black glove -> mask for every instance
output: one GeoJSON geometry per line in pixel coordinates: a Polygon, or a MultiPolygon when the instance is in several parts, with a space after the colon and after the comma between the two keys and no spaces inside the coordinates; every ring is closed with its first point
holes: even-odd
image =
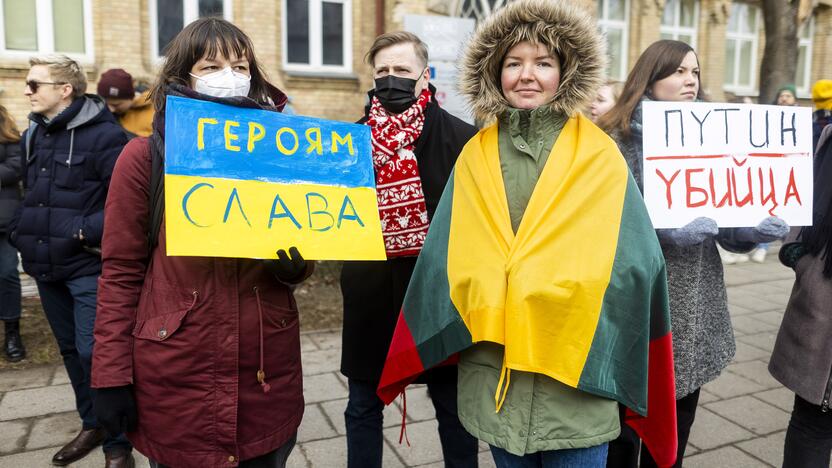
{"type": "Polygon", "coordinates": [[[287,283],[296,283],[302,279],[307,270],[307,263],[303,258],[296,247],[290,247],[288,253],[284,249],[277,250],[278,260],[267,260],[267,265],[273,274],[281,281],[287,283]]]}
{"type": "Polygon", "coordinates": [[[138,417],[135,400],[131,386],[126,386],[103,388],[97,389],[94,404],[95,411],[98,422],[108,433],[111,437],[115,437],[120,434],[127,432],[135,431],[137,427],[138,417]]]}

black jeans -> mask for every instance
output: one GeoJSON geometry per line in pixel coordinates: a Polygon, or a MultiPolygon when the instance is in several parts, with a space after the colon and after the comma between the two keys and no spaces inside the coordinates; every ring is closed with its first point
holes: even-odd
{"type": "MultiPolygon", "coordinates": [[[[296,435],[283,445],[273,451],[251,459],[240,461],[239,468],[284,468],[292,450],[296,443],[296,435]]],[[[167,466],[149,459],[150,468],[170,468],[167,466]]]]}
{"type": "Polygon", "coordinates": [[[796,395],[793,410],[786,435],[783,468],[812,468],[819,467],[828,468],[830,464],[830,453],[832,449],[832,411],[823,412],[820,406],[812,404],[796,395]]]}
{"type": "Polygon", "coordinates": [[[21,286],[18,268],[18,254],[16,249],[9,244],[7,234],[0,234],[0,320],[7,321],[12,321],[19,320],[21,315],[21,286]]]}
{"type": "MultiPolygon", "coordinates": [[[[349,398],[345,414],[349,468],[381,468],[383,448],[383,403],[376,394],[377,384],[349,379],[349,398]]],[[[478,441],[466,431],[458,419],[457,406],[457,388],[456,381],[448,382],[428,382],[427,387],[435,409],[445,466],[449,468],[476,468],[478,461],[478,441]]]]}
{"type": "MultiPolygon", "coordinates": [[[[621,435],[616,439],[610,442],[607,461],[607,468],[656,468],[656,464],[646,447],[642,451],[642,443],[635,431],[624,422],[625,407],[620,406],[621,435]],[[639,454],[641,454],[640,465],[639,462],[639,454]]],[[[700,389],[676,401],[677,421],[677,435],[678,441],[677,458],[673,468],[681,468],[691,428],[693,424],[699,397],[700,389]]]]}

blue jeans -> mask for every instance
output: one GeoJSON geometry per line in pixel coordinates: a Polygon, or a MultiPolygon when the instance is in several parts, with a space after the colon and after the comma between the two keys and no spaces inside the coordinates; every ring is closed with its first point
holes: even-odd
{"type": "Polygon", "coordinates": [[[608,443],[592,447],[579,449],[565,449],[539,452],[520,456],[514,455],[498,447],[490,446],[491,452],[497,468],[603,468],[606,464],[608,443]]]}
{"type": "MultiPolygon", "coordinates": [[[[383,448],[383,403],[376,394],[377,384],[349,379],[349,398],[345,414],[349,468],[381,468],[383,448]]],[[[463,428],[458,418],[457,407],[456,380],[450,382],[428,382],[428,391],[436,411],[439,435],[446,468],[477,468],[478,441],[463,428]]]]}
{"type": "MultiPolygon", "coordinates": [[[[98,275],[92,275],[55,282],[36,282],[45,314],[55,337],[76,397],[76,406],[85,430],[99,427],[93,410],[94,390],[90,388],[91,365],[94,341],[93,331],[95,319],[98,275]]],[[[104,442],[104,451],[131,450],[131,446],[124,435],[121,434],[116,438],[108,437],[104,442]]]]}
{"type": "Polygon", "coordinates": [[[18,268],[18,254],[16,249],[9,244],[8,239],[8,234],[0,234],[0,320],[5,321],[19,320],[21,315],[21,286],[18,268]]]}

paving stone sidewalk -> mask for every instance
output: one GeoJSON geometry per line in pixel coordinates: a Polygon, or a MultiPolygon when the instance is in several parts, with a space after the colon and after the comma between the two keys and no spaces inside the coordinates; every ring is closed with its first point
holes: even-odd
{"type": "MultiPolygon", "coordinates": [[[[737,343],[737,357],[720,378],[703,387],[685,462],[686,467],[771,467],[781,465],[784,436],[794,396],[768,375],[766,367],[794,278],[792,271],[778,264],[774,251],[764,264],[747,263],[726,267],[729,302],[737,343]]],[[[62,367],[42,367],[21,371],[0,372],[0,468],[46,468],[53,453],[79,430],[72,391],[62,367]]],[[[302,341],[306,411],[298,436],[298,443],[289,460],[290,468],[345,467],[346,447],[343,415],[347,394],[346,379],[338,373],[341,341],[339,331],[323,331],[303,334],[302,341]]],[[[433,410],[423,385],[408,389],[407,430],[411,446],[398,444],[402,413],[396,403],[385,410],[384,467],[443,467],[433,410]]],[[[103,455],[98,451],[71,467],[103,467],[103,455]]],[[[481,443],[480,467],[494,467],[486,447],[481,443]]],[[[146,459],[137,454],[138,467],[147,467],[146,459]]]]}

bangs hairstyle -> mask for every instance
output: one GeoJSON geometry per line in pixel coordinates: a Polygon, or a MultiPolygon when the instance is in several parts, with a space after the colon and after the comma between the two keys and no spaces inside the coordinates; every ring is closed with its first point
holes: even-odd
{"type": "Polygon", "coordinates": [[[234,55],[248,59],[251,78],[248,97],[262,104],[269,103],[269,97],[267,80],[256,59],[251,40],[243,31],[233,24],[221,18],[209,17],[199,19],[186,26],[171,42],[164,50],[164,62],[151,92],[151,98],[157,111],[162,112],[165,107],[165,87],[174,83],[190,87],[191,79],[190,72],[195,63],[204,57],[212,59],[221,54],[228,58],[234,55]]]}
{"type": "MultiPolygon", "coordinates": [[[[625,138],[630,136],[630,123],[634,112],[643,96],[651,97],[651,89],[656,82],[672,75],[678,68],[688,53],[695,52],[691,46],[684,42],[673,40],[660,40],[650,45],[641,55],[626,80],[621,96],[611,110],[599,119],[598,125],[607,132],[616,132],[625,138]]],[[[704,98],[700,77],[697,98],[701,100],[704,98]]],[[[699,61],[697,55],[697,66],[699,61]]]]}

